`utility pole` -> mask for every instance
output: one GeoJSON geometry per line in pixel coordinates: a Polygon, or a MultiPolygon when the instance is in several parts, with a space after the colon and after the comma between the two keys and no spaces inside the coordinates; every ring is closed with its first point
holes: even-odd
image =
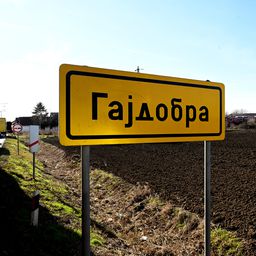
{"type": "Polygon", "coordinates": [[[140,70],[144,70],[142,69],[138,66],[137,67],[135,70],[137,73],[140,73],[140,70]]]}

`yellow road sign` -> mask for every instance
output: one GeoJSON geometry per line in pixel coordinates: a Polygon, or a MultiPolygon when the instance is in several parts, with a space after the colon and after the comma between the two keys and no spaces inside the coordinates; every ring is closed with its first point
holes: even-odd
{"type": "Polygon", "coordinates": [[[138,73],[63,64],[60,68],[60,142],[64,145],[87,145],[141,143],[151,143],[214,140],[224,140],[225,134],[224,85],[220,83],[153,75],[138,73]]]}

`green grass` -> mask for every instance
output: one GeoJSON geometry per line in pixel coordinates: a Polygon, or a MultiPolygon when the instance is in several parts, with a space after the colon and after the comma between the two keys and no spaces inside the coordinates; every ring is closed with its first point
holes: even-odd
{"type": "Polygon", "coordinates": [[[149,196],[148,204],[153,207],[162,207],[164,204],[163,200],[162,202],[160,198],[155,196],[151,196],[150,198],[149,196]]]}
{"type": "MultiPolygon", "coordinates": [[[[81,242],[81,209],[77,205],[73,205],[68,201],[69,189],[64,183],[54,179],[49,175],[44,172],[44,165],[37,160],[36,165],[40,168],[35,171],[36,180],[32,180],[32,155],[24,144],[20,142],[20,155],[17,155],[17,141],[13,139],[7,139],[5,146],[6,150],[9,150],[10,154],[1,155],[0,160],[0,165],[8,174],[12,176],[27,196],[31,198],[35,190],[40,190],[40,205],[46,209],[57,222],[50,222],[46,221],[42,223],[40,229],[32,231],[32,235],[34,234],[38,236],[48,245],[49,239],[53,245],[67,251],[67,247],[81,242]]],[[[233,233],[220,228],[213,228],[211,232],[211,242],[214,255],[225,256],[229,256],[234,255],[238,256],[243,255],[243,243],[241,239],[236,238],[233,233]]],[[[114,191],[114,188],[118,186],[122,181],[113,175],[97,169],[94,175],[97,175],[98,184],[106,184],[110,191],[114,191]]],[[[191,217],[188,213],[176,208],[171,208],[170,212],[177,221],[177,228],[184,229],[191,217]]],[[[103,238],[93,230],[91,230],[91,240],[90,242],[92,247],[103,245],[105,242],[103,238]]],[[[28,215],[30,210],[23,208],[16,214],[21,223],[25,224],[29,222],[28,215]]],[[[164,204],[159,197],[150,197],[146,200],[149,206],[162,208],[164,204]]],[[[53,255],[62,255],[57,253],[53,255]]]]}
{"type": "Polygon", "coordinates": [[[243,254],[243,244],[241,240],[241,239],[235,237],[233,233],[230,232],[219,227],[214,229],[211,232],[211,240],[212,246],[217,255],[228,256],[234,255],[238,256],[242,256],[243,254]]]}
{"type": "Polygon", "coordinates": [[[94,247],[98,246],[103,245],[105,241],[104,240],[102,237],[95,233],[91,233],[91,239],[90,243],[92,247],[94,247]]]}
{"type": "MultiPolygon", "coordinates": [[[[32,165],[32,155],[24,144],[20,142],[20,155],[17,154],[17,140],[13,139],[7,139],[5,145],[5,149],[9,150],[10,154],[1,155],[0,160],[0,167],[5,170],[5,172],[12,176],[27,196],[31,198],[35,190],[40,190],[40,205],[45,208],[46,208],[50,215],[57,217],[57,223],[48,225],[45,231],[45,234],[51,234],[54,238],[54,240],[60,241],[66,235],[62,228],[61,230],[58,225],[60,225],[77,235],[81,236],[81,232],[77,232],[81,227],[81,209],[76,205],[71,205],[67,198],[69,194],[69,188],[63,183],[53,178],[44,172],[44,166],[40,161],[36,160],[36,166],[40,168],[35,170],[36,181],[32,179],[33,168],[32,165]]],[[[91,230],[91,246],[97,246],[103,244],[104,240],[102,237],[91,230]]],[[[27,218],[27,211],[21,212],[19,218],[27,218]]]]}

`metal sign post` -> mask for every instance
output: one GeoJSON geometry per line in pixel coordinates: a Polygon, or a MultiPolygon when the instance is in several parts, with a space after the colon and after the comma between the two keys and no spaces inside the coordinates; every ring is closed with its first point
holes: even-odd
{"type": "Polygon", "coordinates": [[[206,256],[210,256],[211,248],[211,167],[211,145],[209,141],[204,141],[204,219],[205,223],[204,228],[204,237],[205,251],[204,255],[206,256]]]}
{"type": "Polygon", "coordinates": [[[17,139],[17,153],[19,156],[19,134],[18,132],[17,139]]]}
{"type": "Polygon", "coordinates": [[[33,178],[35,181],[35,154],[33,151],[32,155],[33,153],[33,178]]]}
{"type": "Polygon", "coordinates": [[[90,213],[89,190],[89,145],[106,145],[127,144],[205,141],[204,148],[204,177],[205,232],[205,255],[210,256],[210,151],[210,141],[225,140],[225,84],[214,82],[179,78],[146,74],[74,65],[64,64],[60,66],[59,75],[60,94],[59,101],[59,135],[60,143],[65,146],[81,146],[82,166],[82,256],[90,256],[90,213]]]}
{"type": "Polygon", "coordinates": [[[90,256],[90,178],[89,180],[90,174],[90,147],[88,146],[81,146],[82,169],[82,256],[90,256]]]}
{"type": "Polygon", "coordinates": [[[12,131],[17,134],[17,153],[19,156],[19,135],[22,130],[22,125],[21,125],[17,123],[13,123],[12,126],[12,131]]]}

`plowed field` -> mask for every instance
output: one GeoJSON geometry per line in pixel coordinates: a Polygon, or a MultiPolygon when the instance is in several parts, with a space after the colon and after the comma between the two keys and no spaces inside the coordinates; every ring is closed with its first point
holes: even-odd
{"type": "MultiPolygon", "coordinates": [[[[190,143],[153,144],[137,145],[105,146],[92,147],[91,164],[95,167],[101,167],[127,180],[132,183],[146,183],[156,192],[166,199],[171,200],[176,206],[181,206],[190,211],[203,215],[203,142],[190,143]]],[[[237,231],[238,235],[246,239],[250,248],[250,252],[255,252],[256,256],[256,147],[256,132],[252,130],[246,131],[236,131],[228,132],[225,141],[211,143],[212,163],[211,174],[212,172],[212,220],[215,224],[219,224],[228,230],[237,231]]]]}

